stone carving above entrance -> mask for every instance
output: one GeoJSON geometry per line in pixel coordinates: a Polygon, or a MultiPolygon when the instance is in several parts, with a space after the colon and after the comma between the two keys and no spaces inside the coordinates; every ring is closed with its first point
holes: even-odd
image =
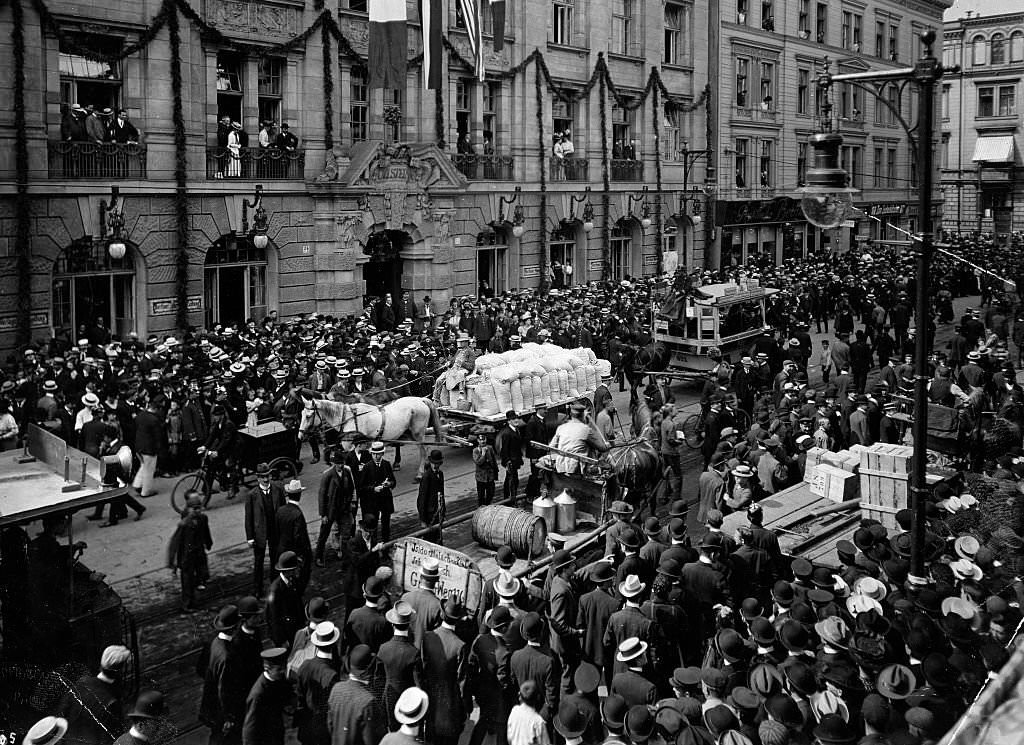
{"type": "Polygon", "coordinates": [[[367,189],[371,191],[413,193],[423,193],[429,190],[464,190],[468,184],[464,176],[456,169],[447,155],[432,143],[400,144],[377,142],[362,142],[353,145],[349,153],[348,167],[343,170],[329,155],[326,170],[316,179],[320,183],[338,182],[342,186],[367,189]]]}
{"type": "Polygon", "coordinates": [[[223,32],[250,35],[270,36],[290,38],[298,34],[299,30],[298,26],[300,10],[296,8],[259,2],[251,2],[244,0],[211,0],[206,4],[211,24],[223,32]]]}

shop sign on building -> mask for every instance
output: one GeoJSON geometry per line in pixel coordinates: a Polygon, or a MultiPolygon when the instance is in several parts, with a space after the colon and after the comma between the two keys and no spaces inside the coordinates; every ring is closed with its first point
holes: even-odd
{"type": "Polygon", "coordinates": [[[532,265],[525,265],[521,267],[521,278],[535,278],[540,276],[540,266],[536,264],[532,265]]]}
{"type": "MultiPolygon", "coordinates": [[[[176,297],[170,298],[156,299],[150,301],[150,315],[156,316],[163,315],[172,315],[176,313],[178,308],[178,302],[176,297]]],[[[203,309],[202,302],[202,298],[199,294],[187,297],[187,312],[198,312],[203,309]]]]}
{"type": "MultiPolygon", "coordinates": [[[[48,327],[50,324],[48,312],[43,311],[31,314],[30,319],[30,326],[33,328],[48,327]]],[[[11,315],[9,316],[0,316],[0,332],[9,331],[14,331],[17,327],[17,316],[11,315]]]]}
{"type": "Polygon", "coordinates": [[[887,204],[875,204],[869,205],[866,211],[870,215],[875,217],[888,216],[895,216],[900,217],[906,215],[907,204],[903,203],[891,203],[887,204]]]}

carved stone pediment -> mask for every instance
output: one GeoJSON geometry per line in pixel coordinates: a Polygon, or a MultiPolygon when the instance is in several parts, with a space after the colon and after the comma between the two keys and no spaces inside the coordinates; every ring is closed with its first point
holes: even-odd
{"type": "Polygon", "coordinates": [[[206,0],[206,17],[211,25],[226,35],[270,37],[289,39],[300,33],[301,8],[280,4],[242,0],[206,0]]]}
{"type": "Polygon", "coordinates": [[[364,142],[354,145],[351,150],[349,167],[338,178],[339,185],[376,191],[402,191],[408,193],[433,191],[464,190],[469,183],[456,168],[446,153],[432,143],[404,144],[395,144],[364,142]]]}

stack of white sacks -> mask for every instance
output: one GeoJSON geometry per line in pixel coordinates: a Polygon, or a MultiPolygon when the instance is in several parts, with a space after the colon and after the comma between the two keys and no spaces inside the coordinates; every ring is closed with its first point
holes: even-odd
{"type": "MultiPolygon", "coordinates": [[[[520,412],[531,410],[538,402],[553,405],[593,393],[600,382],[603,366],[590,348],[568,350],[553,344],[524,343],[522,348],[499,354],[485,354],[476,359],[474,374],[466,377],[466,393],[472,411],[485,416],[503,413],[511,409],[520,412]]],[[[457,391],[450,391],[450,405],[458,405],[457,391]]]]}

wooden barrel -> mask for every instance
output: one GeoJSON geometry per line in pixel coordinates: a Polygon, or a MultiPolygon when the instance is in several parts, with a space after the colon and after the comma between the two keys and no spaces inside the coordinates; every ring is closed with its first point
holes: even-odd
{"type": "Polygon", "coordinates": [[[477,543],[487,548],[496,550],[503,545],[509,545],[518,558],[527,559],[542,555],[545,551],[547,531],[544,520],[540,517],[522,509],[498,505],[490,505],[477,508],[472,519],[471,526],[472,536],[477,543]]]}

